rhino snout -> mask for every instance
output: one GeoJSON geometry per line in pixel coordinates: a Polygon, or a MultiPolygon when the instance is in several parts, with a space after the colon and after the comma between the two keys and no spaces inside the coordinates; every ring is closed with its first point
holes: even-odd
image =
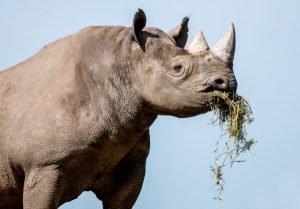
{"type": "Polygon", "coordinates": [[[212,77],[211,80],[210,85],[211,83],[211,88],[214,90],[227,91],[231,91],[235,92],[237,88],[237,83],[235,79],[231,80],[228,78],[224,76],[214,76],[216,77],[212,77]]]}

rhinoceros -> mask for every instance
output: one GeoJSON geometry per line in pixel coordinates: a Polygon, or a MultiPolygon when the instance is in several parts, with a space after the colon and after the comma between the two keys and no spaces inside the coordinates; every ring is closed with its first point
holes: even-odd
{"type": "Polygon", "coordinates": [[[189,46],[185,48],[187,38],[189,18],[184,18],[179,26],[167,33],[157,28],[146,26],[146,14],[140,9],[135,13],[132,27],[110,26],[94,26],[85,28],[74,34],[63,38],[47,45],[31,58],[0,73],[0,209],[55,209],[64,203],[75,199],[84,191],[92,191],[103,204],[103,209],[130,209],[134,205],[142,186],[145,173],[145,165],[149,150],[150,143],[149,128],[158,115],[170,115],[178,117],[190,117],[210,111],[213,90],[236,91],[237,84],[232,68],[235,45],[234,26],[230,25],[227,33],[213,48],[209,48],[202,33],[197,34],[189,46]]]}

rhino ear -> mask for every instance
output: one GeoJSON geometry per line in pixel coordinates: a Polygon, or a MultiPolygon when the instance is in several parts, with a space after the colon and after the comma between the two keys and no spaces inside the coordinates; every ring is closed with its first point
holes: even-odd
{"type": "Polygon", "coordinates": [[[146,16],[143,10],[142,9],[138,9],[138,10],[135,14],[133,21],[134,37],[135,39],[139,44],[143,49],[144,43],[142,31],[146,24],[146,16]]]}
{"type": "Polygon", "coordinates": [[[184,48],[188,38],[188,25],[189,19],[188,17],[184,17],[180,25],[175,28],[171,30],[167,33],[169,36],[173,37],[175,41],[177,46],[181,48],[184,48]]]}

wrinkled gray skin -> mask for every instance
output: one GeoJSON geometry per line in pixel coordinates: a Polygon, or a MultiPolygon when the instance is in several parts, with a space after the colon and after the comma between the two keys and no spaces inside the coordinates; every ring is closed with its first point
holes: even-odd
{"type": "Polygon", "coordinates": [[[143,11],[139,10],[135,15],[133,27],[89,27],[46,46],[39,52],[29,59],[0,73],[0,209],[53,209],[76,198],[84,191],[93,191],[102,202],[104,209],[131,209],[139,193],[144,179],[146,159],[149,151],[149,128],[159,114],[171,115],[179,117],[189,117],[209,111],[209,103],[212,98],[212,89],[236,90],[236,83],[232,69],[232,62],[225,62],[208,50],[193,54],[183,48],[187,39],[187,17],[183,20],[182,24],[168,34],[156,28],[144,28],[146,20],[143,11]]]}

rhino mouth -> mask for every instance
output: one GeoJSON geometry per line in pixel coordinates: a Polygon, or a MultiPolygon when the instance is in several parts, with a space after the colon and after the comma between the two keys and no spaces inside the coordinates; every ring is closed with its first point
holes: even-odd
{"type": "MultiPolygon", "coordinates": [[[[227,93],[228,97],[231,99],[233,98],[235,94],[235,90],[234,90],[230,88],[222,90],[219,90],[215,88],[212,86],[208,86],[208,87],[198,92],[200,93],[198,99],[196,103],[203,113],[207,112],[212,111],[212,104],[215,100],[216,98],[214,94],[214,92],[218,92],[227,93]]],[[[224,105],[224,108],[226,107],[225,103],[224,105]]],[[[220,104],[220,106],[223,106],[223,105],[220,104]]]]}
{"type": "Polygon", "coordinates": [[[234,100],[236,93],[235,89],[231,89],[231,88],[224,90],[221,91],[213,88],[211,87],[209,87],[203,91],[200,92],[205,95],[206,99],[205,106],[207,109],[207,111],[212,111],[212,105],[216,103],[217,101],[219,108],[226,109],[228,109],[228,104],[224,101],[219,98],[218,98],[217,94],[221,94],[225,93],[227,96],[229,100],[234,100]]]}
{"type": "Polygon", "coordinates": [[[236,92],[236,87],[234,86],[232,87],[230,86],[226,88],[216,88],[213,86],[209,86],[200,91],[200,93],[213,93],[215,91],[219,91],[229,93],[231,96],[231,94],[235,94],[236,92]]]}
{"type": "Polygon", "coordinates": [[[202,93],[212,93],[215,89],[214,90],[213,86],[209,86],[200,91],[202,93]]]}

